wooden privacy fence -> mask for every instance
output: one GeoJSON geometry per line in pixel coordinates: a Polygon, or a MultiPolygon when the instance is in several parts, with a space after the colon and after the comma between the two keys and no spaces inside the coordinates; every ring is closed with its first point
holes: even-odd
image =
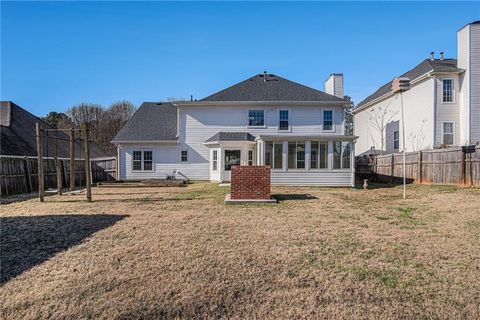
{"type": "MultiPolygon", "coordinates": [[[[37,157],[0,156],[0,195],[10,195],[34,192],[38,190],[38,170],[37,157]]],[[[115,157],[108,158],[99,158],[91,160],[91,174],[93,183],[105,181],[116,180],[117,165],[117,161],[115,157]]],[[[57,187],[56,166],[56,158],[43,158],[44,174],[44,180],[45,189],[57,187]]],[[[76,159],[74,164],[75,168],[75,187],[80,187],[85,186],[85,159],[76,159]]],[[[65,158],[58,158],[59,164],[61,171],[62,186],[67,189],[70,185],[70,160],[65,158]]]]}
{"type": "MultiPolygon", "coordinates": [[[[440,149],[406,153],[406,174],[407,182],[443,184],[453,184],[480,187],[480,146],[476,146],[473,153],[466,153],[460,148],[440,149]]],[[[360,157],[356,159],[356,170],[357,178],[362,179],[374,176],[377,182],[399,182],[403,181],[403,153],[396,153],[385,155],[377,155],[369,157],[360,157]]]]}

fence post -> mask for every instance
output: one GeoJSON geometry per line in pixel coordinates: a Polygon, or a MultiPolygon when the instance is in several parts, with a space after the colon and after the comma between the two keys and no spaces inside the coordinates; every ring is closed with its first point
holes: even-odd
{"type": "Polygon", "coordinates": [[[70,173],[69,171],[70,177],[70,191],[73,191],[75,188],[75,152],[74,135],[75,133],[73,128],[71,128],[70,133],[70,143],[69,147],[70,155],[70,161],[69,165],[70,173]]]}
{"type": "Polygon", "coordinates": [[[423,159],[423,153],[420,149],[419,154],[419,171],[418,169],[419,175],[419,183],[422,183],[423,179],[422,175],[423,175],[422,165],[423,159]]]}
{"type": "Polygon", "coordinates": [[[391,158],[391,183],[395,182],[394,181],[394,168],[395,164],[394,162],[395,158],[395,154],[392,153],[391,158]]]}
{"type": "Polygon", "coordinates": [[[26,179],[27,190],[29,193],[34,191],[33,190],[31,180],[30,172],[28,164],[28,159],[26,155],[23,160],[24,164],[25,177],[26,179]]]}
{"type": "Polygon", "coordinates": [[[87,197],[87,201],[90,202],[92,201],[91,196],[91,168],[90,157],[89,142],[88,138],[89,134],[89,128],[88,123],[84,123],[84,133],[85,153],[85,169],[86,181],[87,197]]]}
{"type": "Polygon", "coordinates": [[[40,202],[44,202],[44,184],[43,163],[43,148],[42,141],[40,133],[40,126],[38,122],[36,124],[36,134],[37,150],[38,176],[39,196],[40,202]]]}
{"type": "Polygon", "coordinates": [[[58,157],[55,157],[56,176],[57,186],[58,191],[57,192],[60,196],[62,193],[62,177],[61,164],[61,160],[58,159],[58,157]]]}
{"type": "Polygon", "coordinates": [[[461,170],[461,182],[464,186],[465,185],[467,184],[466,169],[466,153],[461,150],[461,160],[460,164],[461,170]]]}

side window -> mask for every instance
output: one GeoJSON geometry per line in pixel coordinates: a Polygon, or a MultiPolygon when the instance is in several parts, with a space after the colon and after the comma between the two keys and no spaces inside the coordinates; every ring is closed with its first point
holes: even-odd
{"type": "Polygon", "coordinates": [[[454,123],[452,122],[444,122],[443,125],[443,144],[449,145],[453,145],[454,143],[454,123]]]}
{"type": "Polygon", "coordinates": [[[153,162],[152,151],[144,151],[143,156],[144,154],[143,163],[143,170],[152,170],[153,168],[153,162]]]}
{"type": "Polygon", "coordinates": [[[333,130],[333,111],[331,110],[324,110],[323,113],[323,130],[325,131],[329,131],[333,130]]]}
{"type": "Polygon", "coordinates": [[[251,166],[253,165],[253,150],[248,150],[248,165],[251,166]]]}
{"type": "Polygon", "coordinates": [[[442,97],[443,97],[442,101],[445,102],[454,102],[454,83],[453,79],[443,79],[442,82],[442,97]]]}
{"type": "Polygon", "coordinates": [[[181,162],[187,162],[188,160],[188,151],[186,150],[182,150],[181,153],[181,162]]]}
{"type": "Polygon", "coordinates": [[[257,127],[255,126],[261,127],[265,125],[264,116],[264,110],[249,110],[249,120],[248,125],[253,127],[257,127]]]}
{"type": "Polygon", "coordinates": [[[213,150],[212,157],[213,157],[212,162],[212,169],[213,171],[217,171],[218,167],[218,152],[217,150],[213,150]]]}
{"type": "Polygon", "coordinates": [[[135,171],[149,171],[153,170],[153,152],[151,151],[142,151],[136,150],[132,152],[132,170],[135,171]]]}
{"type": "Polygon", "coordinates": [[[399,131],[394,131],[393,134],[393,146],[394,150],[399,150],[399,131]]]}
{"type": "Polygon", "coordinates": [[[289,130],[289,111],[287,110],[280,110],[279,113],[279,130],[286,131],[284,130],[289,130]]]}

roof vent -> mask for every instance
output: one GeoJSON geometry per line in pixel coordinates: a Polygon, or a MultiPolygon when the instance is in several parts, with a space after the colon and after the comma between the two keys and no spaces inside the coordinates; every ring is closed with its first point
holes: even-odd
{"type": "Polygon", "coordinates": [[[440,52],[440,60],[444,60],[444,52],[442,52],[444,51],[440,52]]]}
{"type": "Polygon", "coordinates": [[[430,60],[433,61],[435,59],[434,52],[433,50],[430,54],[431,56],[430,60]]]}
{"type": "Polygon", "coordinates": [[[267,71],[262,72],[264,73],[264,77],[263,81],[266,82],[267,82],[267,78],[266,80],[267,75],[267,71]]]}

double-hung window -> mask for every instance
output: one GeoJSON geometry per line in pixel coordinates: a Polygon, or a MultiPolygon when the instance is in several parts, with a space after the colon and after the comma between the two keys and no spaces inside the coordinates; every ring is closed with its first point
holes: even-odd
{"type": "Polygon", "coordinates": [[[443,144],[448,145],[453,145],[454,143],[454,123],[452,122],[444,122],[443,125],[443,144]]]}
{"type": "Polygon", "coordinates": [[[333,169],[349,169],[350,167],[350,161],[351,150],[350,143],[347,141],[341,142],[343,141],[336,141],[335,143],[334,141],[333,164],[333,169]]]}
{"type": "Polygon", "coordinates": [[[454,102],[454,80],[452,79],[443,79],[442,82],[442,97],[444,98],[441,100],[445,103],[450,103],[454,102]]]}
{"type": "Polygon", "coordinates": [[[328,164],[328,144],[323,142],[317,142],[313,141],[312,140],[311,145],[310,170],[311,169],[315,170],[318,169],[326,169],[328,164]]]}
{"type": "Polygon", "coordinates": [[[333,111],[331,110],[324,110],[323,113],[323,130],[326,131],[332,131],[333,129],[333,111]]]}
{"type": "Polygon", "coordinates": [[[253,159],[254,153],[253,155],[253,150],[248,150],[248,165],[251,166],[253,165],[253,159]]]}
{"type": "Polygon", "coordinates": [[[153,152],[151,151],[142,151],[136,150],[132,152],[132,170],[135,171],[152,171],[153,169],[153,152]]]}
{"type": "Polygon", "coordinates": [[[395,150],[399,150],[399,141],[400,143],[399,135],[399,131],[394,131],[393,134],[393,149],[395,150]]]}
{"type": "Polygon", "coordinates": [[[271,166],[272,169],[279,169],[279,170],[283,169],[283,163],[282,159],[283,149],[283,143],[281,142],[273,142],[269,141],[271,142],[266,142],[265,164],[271,166]]]}
{"type": "Polygon", "coordinates": [[[265,126],[264,114],[264,110],[249,110],[249,119],[248,125],[251,127],[261,127],[265,126]]]}
{"type": "Polygon", "coordinates": [[[289,122],[289,111],[287,110],[279,110],[279,131],[287,131],[290,129],[289,122]]]}

